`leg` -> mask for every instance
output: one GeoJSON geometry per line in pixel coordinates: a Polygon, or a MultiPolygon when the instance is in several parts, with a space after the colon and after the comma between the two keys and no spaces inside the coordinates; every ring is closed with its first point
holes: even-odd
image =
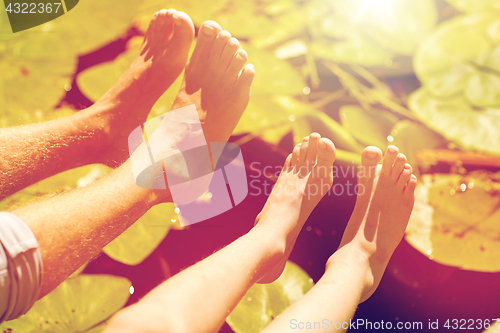
{"type": "Polygon", "coordinates": [[[412,173],[410,165],[405,164],[406,158],[398,152],[396,147],[390,146],[386,152],[381,170],[375,173],[375,168],[381,157],[380,149],[373,147],[366,148],[362,156],[363,169],[359,174],[359,183],[364,185],[365,192],[358,194],[356,205],[343,237],[340,247],[328,260],[325,273],[315,286],[301,299],[287,309],[264,330],[264,332],[282,332],[293,330],[290,324],[292,319],[304,322],[320,322],[321,328],[314,331],[335,331],[335,322],[348,323],[353,316],[357,305],[368,298],[374,291],[380,280],[391,255],[402,238],[413,207],[416,178],[412,173]],[[321,320],[328,319],[326,323],[321,320]]]}
{"type": "Polygon", "coordinates": [[[78,268],[101,252],[102,248],[124,231],[155,204],[166,200],[158,198],[166,191],[157,192],[140,188],[136,185],[132,175],[130,163],[127,162],[105,177],[86,187],[77,189],[27,205],[12,212],[26,223],[32,230],[38,242],[43,262],[43,272],[42,287],[39,299],[56,287],[78,268]]]}
{"type": "Polygon", "coordinates": [[[138,303],[119,312],[107,328],[106,332],[213,332],[218,330],[229,313],[252,285],[263,277],[275,266],[281,264],[290,251],[300,229],[315,206],[332,185],[332,166],[335,156],[334,147],[330,140],[322,139],[316,134],[312,134],[310,140],[305,140],[301,148],[297,147],[287,159],[281,174],[254,228],[248,233],[226,247],[161,284],[138,303]]]}
{"type": "Polygon", "coordinates": [[[186,14],[171,9],[158,12],[152,20],[140,52],[129,68],[105,96],[89,108],[68,117],[38,124],[0,129],[0,182],[2,186],[0,190],[0,200],[17,191],[40,180],[60,172],[83,165],[93,163],[104,163],[111,166],[116,166],[124,162],[128,157],[127,137],[134,128],[144,122],[152,105],[171,84],[184,68],[194,32],[192,22],[186,14]]]}

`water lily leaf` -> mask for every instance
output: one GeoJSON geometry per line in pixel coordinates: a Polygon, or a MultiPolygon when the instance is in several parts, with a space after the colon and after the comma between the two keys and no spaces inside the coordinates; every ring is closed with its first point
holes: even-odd
{"type": "Polygon", "coordinates": [[[310,5],[308,12],[310,21],[309,28],[316,41],[322,36],[332,39],[319,42],[315,41],[311,47],[314,54],[323,59],[346,63],[355,63],[368,66],[383,65],[387,59],[392,59],[394,54],[405,55],[412,55],[421,42],[433,29],[437,21],[437,11],[434,1],[428,0],[423,1],[413,0],[393,1],[340,0],[332,2],[317,1],[310,5]]]}
{"type": "MultiPolygon", "coordinates": [[[[129,41],[126,51],[110,62],[103,63],[90,67],[77,75],[77,83],[81,91],[91,100],[96,101],[102,97],[116,82],[127,69],[132,61],[138,53],[143,37],[135,37],[129,41]]],[[[183,75],[182,73],[158,100],[153,107],[150,117],[154,117],[169,111],[181,86],[183,75]]]]}
{"type": "Polygon", "coordinates": [[[472,15],[462,16],[449,20],[439,26],[435,33],[424,41],[416,55],[414,62],[415,72],[423,84],[436,96],[450,96],[464,93],[468,100],[475,106],[491,106],[500,104],[500,89],[498,85],[500,81],[500,76],[498,72],[500,68],[497,56],[499,51],[500,39],[491,37],[499,34],[500,28],[500,20],[498,16],[487,13],[481,13],[472,15]]]}
{"type": "Polygon", "coordinates": [[[252,85],[252,94],[269,94],[292,95],[298,95],[302,94],[303,88],[307,85],[302,75],[290,64],[286,60],[278,59],[271,51],[259,50],[246,43],[240,43],[248,55],[248,62],[254,65],[256,72],[252,85]]]}
{"type": "Polygon", "coordinates": [[[371,42],[354,33],[353,33],[350,38],[344,41],[335,43],[329,40],[321,39],[312,41],[309,46],[313,55],[321,59],[333,61],[337,63],[356,64],[367,66],[372,66],[383,65],[387,59],[391,59],[393,55],[371,42]]]}
{"type": "Polygon", "coordinates": [[[459,97],[447,99],[440,99],[432,97],[425,89],[419,89],[410,96],[409,103],[410,107],[417,117],[420,120],[430,128],[442,135],[447,139],[456,143],[464,150],[474,150],[496,154],[500,154],[500,133],[497,128],[500,128],[500,108],[487,108],[479,109],[471,107],[463,97],[459,97]]]}
{"type": "Polygon", "coordinates": [[[89,165],[69,170],[58,174],[38,182],[0,201],[0,211],[11,210],[16,207],[23,205],[33,200],[42,196],[85,186],[96,179],[102,177],[111,171],[112,169],[103,165],[99,165],[89,165]]]}
{"type": "Polygon", "coordinates": [[[333,141],[333,142],[337,148],[351,152],[360,153],[363,151],[364,147],[357,142],[348,130],[329,116],[321,111],[315,111],[315,112],[305,115],[301,118],[301,122],[294,125],[294,139],[296,143],[301,142],[303,137],[310,134],[312,132],[317,132],[323,137],[328,138],[333,141]],[[305,132],[306,129],[308,133],[305,132]]]}
{"type": "Polygon", "coordinates": [[[174,203],[163,203],[153,207],[147,212],[124,232],[104,248],[104,252],[113,259],[122,263],[129,265],[136,265],[140,263],[152,253],[165,237],[173,223],[177,222],[178,218],[174,211],[174,203]]]}
{"type": "Polygon", "coordinates": [[[24,37],[18,46],[19,50],[22,54],[30,54],[34,55],[41,53],[57,58],[61,54],[68,57],[91,52],[120,37],[130,26],[136,10],[141,2],[134,0],[111,0],[107,1],[91,0],[79,1],[77,7],[57,19],[20,33],[24,37]]]}
{"type": "Polygon", "coordinates": [[[282,95],[277,95],[271,96],[259,94],[252,94],[249,104],[247,108],[233,133],[235,135],[246,133],[252,134],[256,136],[260,136],[266,141],[275,144],[279,143],[283,136],[291,131],[293,122],[297,119],[309,113],[315,112],[310,105],[298,101],[290,96],[282,95]]]}
{"type": "Polygon", "coordinates": [[[500,1],[496,0],[445,0],[450,4],[458,10],[466,12],[477,12],[481,11],[500,10],[500,1]]]}
{"type": "Polygon", "coordinates": [[[69,57],[65,58],[57,57],[47,57],[35,54],[28,56],[11,53],[16,45],[11,43],[0,42],[0,70],[3,74],[0,78],[0,112],[2,116],[0,120],[0,126],[13,126],[36,121],[36,119],[42,120],[43,116],[51,112],[65,94],[65,89],[72,81],[72,75],[76,68],[76,59],[69,57]],[[5,53],[2,52],[2,46],[5,46],[5,53]]]}
{"type": "Polygon", "coordinates": [[[486,272],[500,272],[500,263],[497,258],[500,250],[500,227],[498,223],[500,219],[500,173],[494,174],[484,171],[477,171],[465,176],[461,175],[439,174],[422,176],[416,190],[416,201],[406,233],[406,239],[413,246],[431,259],[443,264],[470,270],[486,272]]]}
{"type": "Polygon", "coordinates": [[[122,307],[128,299],[131,284],[128,279],[109,275],[82,275],[65,281],[51,293],[35,303],[28,313],[18,319],[3,323],[0,327],[0,331],[16,333],[30,333],[49,332],[62,333],[99,332],[95,326],[101,326],[101,322],[107,319],[122,307]]]}
{"type": "Polygon", "coordinates": [[[366,145],[372,145],[384,149],[387,145],[387,138],[392,128],[399,119],[391,113],[380,109],[375,109],[368,111],[359,106],[351,105],[342,106],[339,112],[342,125],[357,139],[357,140],[366,145]]]}
{"type": "Polygon", "coordinates": [[[301,297],[313,287],[313,280],[298,266],[292,262],[288,261],[282,275],[275,281],[267,285],[256,284],[250,288],[240,302],[226,319],[226,321],[236,333],[253,333],[261,332],[268,323],[277,316],[285,309],[301,297]]]}
{"type": "MultiPolygon", "coordinates": [[[[442,137],[442,136],[425,126],[415,122],[407,120],[403,120],[396,124],[391,131],[392,141],[389,143],[398,147],[399,151],[407,156],[408,163],[413,166],[413,171],[417,176],[419,175],[418,164],[415,153],[421,149],[431,149],[446,148],[448,141],[442,137]]],[[[425,161],[422,163],[429,163],[421,166],[428,167],[435,161],[425,161]]]]}

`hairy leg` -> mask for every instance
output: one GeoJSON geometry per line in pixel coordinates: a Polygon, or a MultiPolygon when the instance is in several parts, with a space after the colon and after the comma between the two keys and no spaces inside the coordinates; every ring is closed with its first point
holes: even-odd
{"type": "Polygon", "coordinates": [[[298,322],[320,322],[320,327],[314,332],[346,331],[359,303],[367,299],[375,290],[381,278],[389,259],[402,238],[413,207],[416,178],[412,173],[411,168],[406,162],[404,155],[398,154],[397,147],[389,146],[381,168],[375,169],[381,158],[381,151],[374,147],[365,148],[362,158],[362,171],[358,174],[360,184],[364,185],[365,191],[358,194],[356,205],[343,237],[340,248],[330,257],[327,263],[325,273],[314,287],[303,297],[287,309],[264,330],[264,332],[280,332],[295,331],[291,325],[293,318],[298,322]],[[335,323],[345,323],[342,329],[335,328],[335,323]]]}
{"type": "Polygon", "coordinates": [[[66,170],[90,163],[103,163],[114,167],[124,162],[128,157],[127,137],[133,129],[145,121],[151,107],[181,72],[186,63],[189,48],[193,39],[194,29],[191,21],[186,14],[171,9],[157,12],[152,20],[139,53],[129,68],[112,88],[94,105],[71,116],[43,123],[0,129],[0,200],[21,189],[42,179],[66,170]]]}
{"type": "Polygon", "coordinates": [[[324,183],[326,191],[332,184],[332,166],[335,156],[334,147],[330,140],[320,138],[318,134],[313,134],[309,140],[305,140],[288,158],[276,185],[257,223],[251,231],[216,253],[172,277],[153,290],[138,303],[119,312],[112,320],[105,332],[214,332],[218,330],[228,315],[251,286],[265,276],[274,267],[284,262],[305,220],[326,192],[318,192],[317,186],[324,183]]]}

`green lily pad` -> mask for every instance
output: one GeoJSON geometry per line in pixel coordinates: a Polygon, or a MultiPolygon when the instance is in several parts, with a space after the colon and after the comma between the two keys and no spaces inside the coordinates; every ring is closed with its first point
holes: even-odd
{"type": "Polygon", "coordinates": [[[496,0],[445,0],[450,4],[458,10],[465,12],[477,12],[481,11],[500,10],[500,1],[496,0]]]}
{"type": "Polygon", "coordinates": [[[35,303],[28,313],[15,320],[6,322],[0,325],[0,331],[16,333],[38,333],[43,332],[66,333],[99,332],[105,327],[101,323],[107,319],[122,307],[127,301],[130,294],[129,290],[131,285],[129,279],[108,275],[82,275],[65,281],[51,293],[35,303]]]}
{"type": "Polygon", "coordinates": [[[440,99],[432,97],[426,90],[422,88],[413,93],[410,97],[409,102],[410,107],[419,120],[429,127],[437,132],[447,139],[456,143],[464,150],[475,150],[495,154],[500,154],[500,133],[497,128],[500,128],[500,108],[473,108],[463,97],[459,97],[446,99],[440,99]]]}
{"type": "Polygon", "coordinates": [[[270,51],[260,50],[246,43],[240,43],[248,55],[248,62],[254,65],[256,73],[252,85],[252,94],[269,94],[292,95],[301,95],[304,89],[307,85],[303,77],[296,68],[286,61],[278,58],[270,51]]]}
{"type": "Polygon", "coordinates": [[[173,223],[177,222],[178,218],[174,211],[174,203],[163,203],[153,207],[132,225],[123,233],[105,247],[104,252],[113,259],[122,263],[129,265],[136,265],[140,263],[150,255],[157,247],[165,237],[173,223]]]}
{"type": "Polygon", "coordinates": [[[256,284],[249,289],[240,302],[225,320],[236,333],[254,333],[261,332],[267,324],[289,306],[300,298],[313,287],[313,280],[298,266],[288,261],[282,275],[275,281],[269,284],[256,284]]]}
{"type": "Polygon", "coordinates": [[[467,175],[439,174],[422,176],[416,190],[416,201],[406,233],[406,240],[418,250],[433,260],[443,264],[469,270],[487,272],[500,272],[500,263],[497,258],[500,250],[500,227],[498,223],[500,219],[500,173],[494,174],[484,171],[477,171],[467,175]]]}
{"type": "Polygon", "coordinates": [[[449,20],[439,26],[435,33],[425,40],[422,44],[414,59],[415,72],[423,84],[433,95],[447,97],[453,95],[465,94],[468,101],[475,106],[482,107],[500,105],[500,80],[498,54],[500,50],[500,17],[487,13],[481,13],[472,15],[462,16],[449,20]]]}
{"type": "Polygon", "coordinates": [[[311,47],[314,54],[323,59],[346,63],[355,63],[370,66],[383,65],[395,55],[412,55],[421,42],[433,29],[437,21],[437,11],[434,1],[404,0],[392,1],[340,0],[335,2],[316,1],[311,3],[308,9],[309,19],[309,29],[314,37],[311,47]],[[321,40],[321,36],[328,39],[321,40]]]}
{"type": "MultiPolygon", "coordinates": [[[[391,131],[392,141],[389,143],[398,147],[399,151],[407,156],[408,163],[413,166],[413,172],[419,177],[419,169],[416,167],[419,166],[415,155],[418,150],[425,149],[433,149],[446,148],[448,141],[442,137],[442,136],[423,125],[409,120],[398,121],[391,131]]],[[[422,161],[429,164],[421,165],[425,168],[430,166],[435,161],[422,161]]]]}
{"type": "Polygon", "coordinates": [[[360,142],[366,145],[372,145],[384,149],[387,145],[387,138],[392,128],[399,119],[391,113],[385,110],[375,109],[368,111],[359,106],[352,105],[348,105],[340,108],[339,112],[342,125],[360,142]]]}

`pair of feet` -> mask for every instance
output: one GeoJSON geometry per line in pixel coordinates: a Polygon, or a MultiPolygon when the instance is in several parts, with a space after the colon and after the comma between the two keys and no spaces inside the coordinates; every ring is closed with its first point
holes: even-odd
{"type": "MultiPolygon", "coordinates": [[[[366,300],[376,289],[390,258],[403,236],[414,204],[414,192],[417,181],[410,165],[406,163],[406,157],[393,146],[389,146],[384,156],[379,148],[367,146],[362,155],[362,164],[358,173],[358,190],[355,208],[346,228],[338,251],[331,256],[327,264],[327,269],[333,269],[335,262],[352,260],[353,256],[364,259],[355,261],[359,272],[365,275],[365,287],[360,301],[366,300]]],[[[284,245],[284,255],[280,263],[259,282],[266,283],[273,281],[280,275],[301,229],[309,215],[333,184],[333,163],[335,159],[335,146],[329,139],[321,138],[319,134],[313,133],[294,148],[293,152],[288,157],[276,184],[262,211],[257,218],[257,224],[280,231],[283,236],[281,240],[284,245]]]]}
{"type": "Polygon", "coordinates": [[[172,106],[172,110],[195,104],[207,142],[225,142],[229,138],[248,103],[254,72],[253,66],[246,63],[248,59],[245,51],[241,49],[238,40],[222,29],[216,22],[206,21],[200,28],[196,46],[188,63],[188,53],[194,37],[194,26],[188,14],[172,9],[156,12],[150,23],[140,50],[128,69],[104,96],[85,112],[89,120],[84,126],[94,127],[104,135],[96,155],[96,161],[114,167],[118,166],[129,157],[128,136],[138,126],[145,122],[152,106],[185,69],[184,79],[180,90],[172,106]]]}

